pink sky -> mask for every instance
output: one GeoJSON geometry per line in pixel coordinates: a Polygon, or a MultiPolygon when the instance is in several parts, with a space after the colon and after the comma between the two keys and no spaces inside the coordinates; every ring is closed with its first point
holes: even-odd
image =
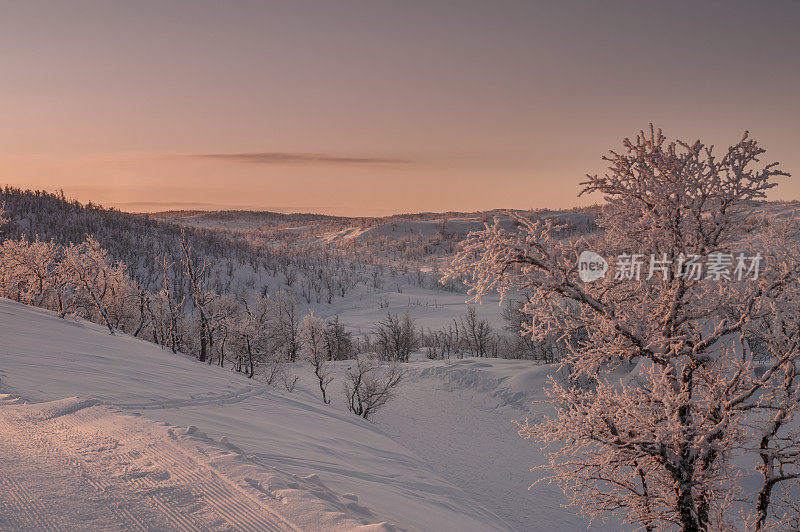
{"type": "MultiPolygon", "coordinates": [[[[416,2],[101,2],[17,2],[0,6],[0,95],[5,103],[0,119],[0,183],[51,190],[63,188],[67,195],[132,210],[186,206],[257,208],[367,215],[402,212],[572,206],[580,203],[576,196],[584,173],[603,171],[601,155],[652,121],[670,137],[699,138],[723,147],[737,141],[746,128],[788,172],[800,172],[800,135],[798,2],[652,3],[630,2],[471,2],[416,2]]],[[[793,178],[774,190],[773,199],[799,199],[800,185],[793,178]]]]}

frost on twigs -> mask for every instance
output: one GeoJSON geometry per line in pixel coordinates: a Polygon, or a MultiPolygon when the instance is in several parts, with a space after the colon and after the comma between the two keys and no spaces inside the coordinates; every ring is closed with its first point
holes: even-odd
{"type": "Polygon", "coordinates": [[[523,310],[529,317],[521,332],[534,340],[554,335],[564,339],[568,351],[562,364],[570,378],[550,383],[547,393],[556,413],[540,423],[519,422],[520,435],[546,447],[548,480],[561,486],[571,505],[591,520],[615,512],[625,521],[652,531],[676,525],[684,530],[739,528],[763,529],[790,518],[791,509],[772,496],[773,488],[793,482],[798,477],[798,438],[789,431],[795,426],[800,382],[796,376],[800,343],[800,258],[796,254],[799,229],[792,224],[765,226],[756,234],[747,220],[754,200],[763,199],[777,177],[789,175],[772,165],[758,162],[764,150],[745,134],[739,142],[720,154],[701,142],[670,142],[652,126],[608,156],[609,170],[604,176],[587,176],[582,193],[601,192],[605,200],[598,223],[602,231],[582,238],[566,239],[550,221],[532,220],[516,213],[517,230],[506,230],[497,222],[467,236],[445,277],[466,280],[475,299],[497,290],[501,295],[519,290],[531,294],[523,310]],[[577,269],[578,256],[587,249],[607,259],[631,254],[660,257],[660,274],[634,277],[608,275],[591,283],[582,282],[577,269]],[[759,278],[740,280],[687,275],[686,256],[759,252],[764,258],[759,278]],[[738,478],[753,473],[762,479],[758,494],[740,492],[738,478]],[[750,453],[760,465],[755,471],[742,470],[731,460],[734,453],[750,453]]]}

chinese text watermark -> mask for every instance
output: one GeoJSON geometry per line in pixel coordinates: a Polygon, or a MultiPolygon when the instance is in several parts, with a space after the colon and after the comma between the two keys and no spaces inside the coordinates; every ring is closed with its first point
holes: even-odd
{"type": "MultiPolygon", "coordinates": [[[[672,258],[665,254],[621,254],[616,257],[613,279],[618,280],[648,280],[655,277],[664,280],[671,278],[683,278],[687,280],[698,280],[707,279],[717,281],[730,281],[757,280],[760,273],[762,258],[758,252],[754,255],[714,252],[704,256],[693,254],[680,254],[672,258]]],[[[604,278],[609,269],[609,264],[603,257],[591,251],[586,250],[581,253],[578,259],[578,274],[582,281],[589,282],[604,278]]]]}

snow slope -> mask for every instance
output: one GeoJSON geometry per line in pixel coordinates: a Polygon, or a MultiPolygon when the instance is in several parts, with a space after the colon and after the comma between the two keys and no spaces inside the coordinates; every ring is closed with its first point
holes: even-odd
{"type": "MultiPolygon", "coordinates": [[[[19,464],[42,471],[41,481],[59,460],[78,461],[73,475],[86,479],[108,479],[93,469],[85,476],[79,471],[97,465],[86,455],[86,448],[65,446],[52,460],[43,452],[40,464],[30,459],[42,449],[53,449],[53,438],[26,452],[23,445],[57,428],[89,445],[103,441],[130,453],[153,452],[139,465],[147,468],[142,478],[158,479],[166,472],[177,490],[195,490],[196,500],[178,501],[179,513],[205,519],[203,528],[236,527],[237,512],[227,512],[213,501],[222,484],[232,491],[227,498],[259,501],[286,490],[296,490],[297,511],[288,503],[256,509],[264,515],[271,513],[303,529],[327,529],[326,520],[345,529],[366,522],[389,530],[390,522],[406,529],[435,530],[507,530],[510,525],[479,504],[408,449],[400,445],[378,427],[334,406],[322,404],[310,391],[279,392],[222,369],[204,366],[187,357],[171,355],[154,345],[119,333],[113,336],[94,324],[64,320],[38,309],[0,299],[0,388],[29,402],[57,402],[35,407],[4,406],[0,416],[8,433],[29,431],[16,447],[0,439],[0,448],[19,464]],[[207,467],[222,479],[206,485],[192,476],[207,467]],[[189,453],[185,459],[170,450],[177,445],[189,453]],[[41,415],[49,408],[59,415],[41,415]],[[235,455],[228,464],[225,453],[235,455]],[[214,440],[198,434],[200,430],[214,440]]],[[[21,472],[4,482],[17,482],[16,500],[28,500],[38,481],[21,472]]],[[[124,501],[137,501],[135,482],[116,478],[109,489],[124,501]]],[[[108,458],[108,472],[124,468],[116,451],[108,458]]],[[[72,480],[67,478],[59,486],[66,501],[72,480]]],[[[142,519],[158,519],[157,510],[152,516],[144,511],[142,519]]],[[[74,519],[84,519],[79,508],[74,519]]],[[[275,520],[277,530],[285,526],[275,520]]]]}
{"type": "MultiPolygon", "coordinates": [[[[390,403],[377,417],[376,423],[398,442],[426,458],[436,471],[465,490],[470,497],[489,507],[516,530],[574,531],[587,529],[588,522],[577,517],[575,510],[561,507],[566,500],[557,486],[545,483],[528,487],[545,474],[541,471],[530,472],[530,468],[544,463],[544,457],[533,443],[520,438],[511,420],[537,419],[546,412],[544,405],[531,403],[545,398],[542,389],[554,371],[553,366],[540,366],[524,360],[484,359],[470,358],[448,362],[421,360],[410,362],[402,398],[390,403]]],[[[617,521],[610,520],[604,523],[598,520],[590,526],[590,530],[624,530],[617,521]]]]}
{"type": "Polygon", "coordinates": [[[247,459],[236,447],[214,443],[194,428],[180,429],[116,411],[93,400],[71,398],[31,405],[21,404],[6,394],[0,407],[0,487],[0,530],[91,530],[106,529],[145,530],[209,530],[276,531],[321,528],[328,530],[396,530],[390,523],[362,525],[376,518],[367,509],[326,489],[314,475],[302,479],[258,466],[247,459]]]}

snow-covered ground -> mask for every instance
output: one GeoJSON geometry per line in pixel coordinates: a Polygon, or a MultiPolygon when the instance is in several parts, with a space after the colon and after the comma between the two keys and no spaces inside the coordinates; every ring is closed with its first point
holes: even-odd
{"type": "Polygon", "coordinates": [[[28,405],[7,394],[0,399],[0,462],[4,465],[0,473],[0,530],[246,530],[251,532],[325,528],[331,530],[396,530],[391,524],[383,522],[349,495],[338,496],[326,488],[314,474],[302,479],[252,462],[234,445],[212,441],[193,427],[183,428],[173,427],[102,405],[97,400],[72,398],[28,405]]]}
{"type": "Polygon", "coordinates": [[[489,507],[516,530],[544,530],[567,531],[586,529],[587,523],[576,517],[574,511],[561,508],[561,492],[555,485],[539,484],[527,489],[542,473],[529,471],[531,466],[543,463],[543,458],[533,443],[520,439],[511,420],[533,419],[542,414],[531,409],[531,399],[542,399],[541,388],[552,371],[550,367],[536,366],[527,361],[471,358],[444,364],[440,362],[422,361],[410,363],[402,398],[390,404],[376,416],[376,423],[397,441],[428,461],[438,473],[459,486],[472,498],[489,507]]]}
{"type": "Polygon", "coordinates": [[[462,320],[470,306],[474,306],[479,318],[488,322],[494,331],[502,332],[507,324],[503,319],[499,298],[495,293],[485,298],[480,304],[469,304],[465,302],[470,296],[466,294],[432,290],[413,286],[404,286],[401,293],[386,291],[363,295],[357,299],[336,301],[333,305],[322,304],[307,307],[301,304],[302,308],[312,310],[319,318],[330,319],[338,315],[340,322],[356,335],[374,333],[377,322],[386,318],[387,313],[402,315],[407,312],[413,319],[417,327],[427,330],[440,330],[454,324],[453,319],[462,320]]]}
{"type": "Polygon", "coordinates": [[[180,515],[186,528],[245,529],[243,517],[257,529],[313,529],[351,528],[367,524],[376,529],[461,530],[537,530],[546,522],[548,530],[575,530],[587,526],[568,509],[559,508],[560,494],[555,486],[538,485],[530,492],[526,488],[537,477],[526,470],[540,459],[531,445],[518,437],[509,419],[525,417],[532,391],[539,390],[548,370],[524,362],[463,360],[449,364],[421,360],[410,364],[399,397],[370,423],[347,412],[341,404],[341,380],[331,385],[335,404],[325,406],[317,395],[310,368],[297,365],[290,369],[301,377],[296,392],[288,393],[162,350],[155,345],[118,333],[112,336],[95,324],[61,319],[45,311],[0,299],[0,389],[20,401],[0,407],[0,444],[5,492],[0,501],[8,510],[0,526],[10,530],[61,523],[66,529],[95,529],[99,523],[126,528],[181,528],[174,515],[180,515]]]}

